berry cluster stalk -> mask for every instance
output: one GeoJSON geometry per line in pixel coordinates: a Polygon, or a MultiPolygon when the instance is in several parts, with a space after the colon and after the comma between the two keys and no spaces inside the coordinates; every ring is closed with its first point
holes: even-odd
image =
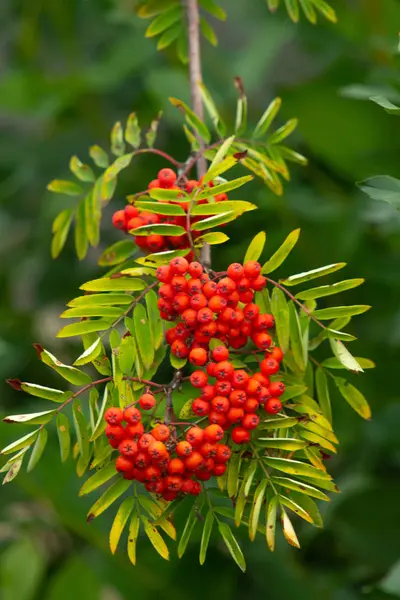
{"type": "MultiPolygon", "coordinates": [[[[189,66],[190,84],[193,110],[200,119],[204,120],[204,113],[200,87],[202,80],[201,51],[200,48],[200,20],[199,9],[197,0],[186,0],[186,6],[188,26],[189,60],[189,66]]],[[[198,135],[198,141],[200,145],[200,154],[197,163],[197,176],[199,180],[203,177],[207,170],[206,160],[202,153],[204,146],[203,140],[198,135]]],[[[209,245],[205,245],[201,251],[201,262],[207,267],[211,267],[211,250],[209,245]]]]}

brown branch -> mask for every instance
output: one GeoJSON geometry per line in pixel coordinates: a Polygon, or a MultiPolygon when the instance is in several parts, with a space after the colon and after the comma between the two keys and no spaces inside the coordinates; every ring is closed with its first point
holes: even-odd
{"type": "Polygon", "coordinates": [[[143,148],[135,151],[134,152],[134,156],[141,154],[150,153],[158,155],[162,157],[166,160],[173,164],[176,168],[180,168],[183,164],[181,163],[165,152],[161,150],[154,148],[143,148]]]}

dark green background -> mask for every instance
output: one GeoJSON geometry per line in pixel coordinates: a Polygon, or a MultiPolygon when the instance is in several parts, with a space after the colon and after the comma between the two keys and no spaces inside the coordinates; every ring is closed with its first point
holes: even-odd
{"type": "MultiPolygon", "coordinates": [[[[303,550],[289,548],[280,537],[275,555],[270,555],[261,536],[251,545],[244,532],[241,542],[248,560],[247,575],[242,575],[215,538],[204,569],[198,566],[198,544],[194,538],[183,560],[163,563],[144,538],[139,541],[139,566],[131,567],[121,550],[113,559],[107,550],[108,515],[87,526],[84,516],[93,498],[77,499],[79,485],[71,463],[61,468],[54,431],[44,458],[32,475],[23,474],[0,491],[0,597],[4,600],[44,600],[199,599],[205,597],[213,599],[379,600],[400,598],[400,415],[398,375],[400,335],[399,276],[400,258],[399,215],[389,205],[371,201],[357,190],[355,181],[378,174],[400,175],[400,120],[371,103],[342,95],[369,95],[362,85],[395,89],[398,78],[397,33],[400,20],[400,3],[395,0],[342,0],[335,2],[340,24],[291,25],[283,9],[271,17],[263,0],[224,0],[231,16],[228,24],[218,24],[220,48],[204,47],[205,80],[229,122],[233,120],[235,99],[232,77],[242,75],[250,101],[250,119],[253,124],[271,99],[278,94],[284,99],[281,120],[297,115],[301,121],[292,143],[311,160],[307,170],[296,166],[283,198],[276,198],[258,184],[249,185],[246,198],[261,207],[227,228],[233,241],[213,252],[217,268],[242,257],[249,239],[262,228],[268,232],[267,251],[272,253],[290,230],[301,226],[302,237],[281,276],[334,262],[347,261],[346,278],[365,277],[368,283],[340,298],[345,303],[372,303],[373,309],[349,327],[361,340],[352,344],[353,353],[376,360],[377,370],[352,378],[372,402],[373,420],[367,423],[358,418],[339,396],[334,396],[334,423],[341,442],[338,457],[329,461],[342,492],[322,508],[326,525],[324,531],[296,522],[303,550]]],[[[143,38],[145,25],[135,17],[132,0],[2,0],[0,10],[0,381],[9,376],[51,385],[57,382],[52,373],[36,360],[32,342],[39,342],[67,362],[77,356],[78,348],[54,337],[59,327],[58,315],[81,283],[102,273],[95,263],[101,249],[92,250],[84,263],[77,262],[71,242],[56,263],[49,258],[52,218],[71,201],[44,191],[51,178],[66,176],[69,157],[76,152],[85,161],[90,143],[106,145],[111,124],[136,109],[142,122],[147,122],[163,107],[166,112],[158,143],[182,161],[188,155],[178,113],[166,105],[169,94],[188,100],[187,74],[172,53],[156,54],[154,42],[143,38]]],[[[113,209],[123,206],[123,193],[140,191],[164,163],[148,156],[137,161],[122,178],[116,198],[106,212],[102,227],[102,248],[121,237],[109,224],[113,209]]],[[[36,402],[1,384],[1,413],[34,410],[36,402]]],[[[1,445],[16,437],[12,426],[0,427],[1,445]]]]}

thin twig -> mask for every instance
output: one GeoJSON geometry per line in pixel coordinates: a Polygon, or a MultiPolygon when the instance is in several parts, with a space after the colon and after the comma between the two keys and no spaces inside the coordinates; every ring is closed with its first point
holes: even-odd
{"type": "Polygon", "coordinates": [[[154,148],[144,148],[134,151],[134,155],[144,154],[146,153],[150,153],[158,155],[162,157],[166,160],[172,164],[177,168],[181,168],[182,164],[167,153],[161,150],[154,148]]]}

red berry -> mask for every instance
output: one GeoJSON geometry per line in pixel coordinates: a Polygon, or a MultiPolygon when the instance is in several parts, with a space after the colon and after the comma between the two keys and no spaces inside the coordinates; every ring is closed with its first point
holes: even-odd
{"type": "Polygon", "coordinates": [[[120,408],[113,407],[108,409],[105,412],[104,417],[107,423],[113,425],[118,425],[122,422],[124,418],[124,414],[120,408]]]}
{"type": "Polygon", "coordinates": [[[165,242],[165,237],[157,234],[153,234],[147,237],[147,245],[148,249],[152,252],[156,252],[159,251],[164,248],[165,242]]]}
{"type": "Polygon", "coordinates": [[[168,452],[164,443],[160,441],[154,441],[149,448],[148,452],[149,452],[150,457],[157,461],[163,459],[166,455],[167,457],[168,452]]]}
{"type": "Polygon", "coordinates": [[[208,306],[211,311],[215,313],[219,313],[227,307],[228,302],[226,298],[221,295],[214,295],[209,299],[208,306]]]}
{"type": "Polygon", "coordinates": [[[189,295],[185,293],[178,293],[174,298],[172,302],[173,309],[179,314],[183,313],[183,312],[189,308],[190,300],[189,295]]]}
{"type": "Polygon", "coordinates": [[[184,358],[188,357],[189,349],[183,341],[176,339],[173,343],[171,347],[171,352],[176,356],[179,358],[184,358]]]}
{"type": "Polygon", "coordinates": [[[216,442],[220,441],[223,437],[224,436],[224,432],[222,428],[218,425],[216,424],[211,424],[204,429],[204,439],[208,442],[216,442]]]}
{"type": "Polygon", "coordinates": [[[243,407],[243,406],[247,399],[247,396],[244,390],[238,389],[233,391],[232,391],[229,397],[230,402],[232,407],[243,407]]]}
{"type": "Polygon", "coordinates": [[[254,413],[259,407],[259,401],[255,398],[249,397],[251,398],[247,398],[246,402],[244,403],[243,408],[246,413],[254,413]]]}
{"type": "Polygon", "coordinates": [[[200,388],[204,387],[208,382],[208,378],[205,372],[203,371],[197,370],[192,373],[190,377],[190,381],[193,386],[193,387],[200,388]]]}
{"type": "Polygon", "coordinates": [[[217,449],[217,444],[215,443],[205,442],[200,446],[199,451],[201,455],[205,458],[210,458],[214,456],[215,456],[217,449]]]}
{"type": "Polygon", "coordinates": [[[143,410],[150,410],[155,406],[156,400],[153,394],[147,393],[145,393],[140,397],[139,402],[140,405],[143,410]]]}
{"type": "Polygon", "coordinates": [[[231,436],[233,441],[237,444],[241,444],[248,443],[250,440],[250,432],[244,428],[239,426],[240,427],[235,427],[232,431],[231,436]]]}
{"type": "Polygon", "coordinates": [[[132,457],[136,455],[138,451],[138,446],[136,442],[132,440],[128,439],[125,439],[119,444],[118,449],[120,453],[121,454],[126,457],[132,457]]]}
{"type": "Polygon", "coordinates": [[[193,450],[192,445],[187,441],[182,441],[177,444],[176,448],[176,452],[180,457],[185,458],[191,455],[191,454],[193,450]]]}
{"type": "Polygon", "coordinates": [[[247,261],[244,265],[244,272],[245,276],[250,278],[254,278],[259,276],[261,271],[261,266],[258,262],[250,260],[251,261],[247,261]]]}
{"type": "Polygon", "coordinates": [[[240,295],[241,294],[247,292],[250,288],[250,283],[251,283],[249,279],[245,277],[242,277],[237,283],[237,289],[240,295]]]}
{"type": "Polygon", "coordinates": [[[207,385],[202,388],[201,393],[201,398],[206,401],[210,401],[214,398],[216,394],[215,387],[211,385],[207,385]]]}
{"type": "Polygon", "coordinates": [[[250,430],[254,429],[258,426],[260,419],[257,414],[253,413],[248,413],[243,417],[242,422],[242,426],[246,429],[250,430]]]}
{"type": "Polygon", "coordinates": [[[153,179],[148,185],[148,189],[161,188],[160,183],[158,179],[153,179]]]}
{"type": "Polygon", "coordinates": [[[125,428],[120,425],[112,425],[108,424],[106,427],[105,432],[106,436],[109,438],[110,442],[113,441],[118,442],[118,443],[124,439],[125,435],[125,428]]]}
{"type": "Polygon", "coordinates": [[[202,294],[196,294],[190,298],[190,305],[192,309],[199,311],[201,309],[205,308],[207,305],[207,301],[206,297],[202,294]]]}
{"type": "Polygon", "coordinates": [[[169,265],[164,265],[159,267],[158,267],[156,271],[156,276],[158,280],[164,283],[169,283],[172,278],[172,273],[171,269],[169,265]]]}
{"type": "Polygon", "coordinates": [[[164,442],[168,440],[170,436],[170,431],[167,425],[162,424],[158,424],[153,428],[151,433],[154,439],[158,441],[164,442]]]}
{"type": "Polygon", "coordinates": [[[284,355],[282,351],[279,347],[275,346],[269,354],[270,358],[273,358],[279,362],[283,361],[284,355]]]}
{"type": "Polygon", "coordinates": [[[214,315],[210,308],[202,308],[198,311],[197,318],[198,322],[202,324],[207,324],[213,321],[214,319],[214,315]]]}
{"type": "Polygon", "coordinates": [[[192,405],[192,409],[195,414],[199,416],[204,416],[210,413],[211,407],[210,403],[200,398],[198,398],[193,401],[192,405]]]}
{"type": "Polygon", "coordinates": [[[127,425],[126,430],[127,435],[133,439],[137,439],[138,437],[142,436],[144,432],[144,428],[143,423],[139,422],[133,425],[127,425]]]}
{"type": "Polygon", "coordinates": [[[217,289],[220,294],[224,296],[228,296],[233,292],[236,290],[236,284],[234,280],[229,277],[225,277],[219,281],[218,286],[217,284],[217,289]]]}
{"type": "Polygon", "coordinates": [[[173,186],[177,178],[176,174],[172,169],[168,168],[164,168],[159,171],[158,176],[158,180],[161,187],[165,188],[169,188],[173,186]]]}
{"type": "Polygon", "coordinates": [[[190,494],[191,493],[193,489],[194,481],[190,479],[185,479],[181,487],[181,493],[188,494],[190,494]]]}
{"type": "Polygon", "coordinates": [[[141,436],[138,440],[138,447],[142,450],[147,450],[150,446],[155,440],[151,434],[146,433],[141,436]]]}
{"type": "Polygon", "coordinates": [[[249,380],[249,376],[246,371],[242,370],[244,369],[239,369],[234,372],[232,378],[232,384],[234,388],[239,389],[245,389],[247,385],[249,380]]]}
{"type": "Polygon", "coordinates": [[[196,447],[200,445],[203,441],[204,437],[204,431],[200,427],[194,426],[189,429],[186,433],[186,439],[192,446],[196,447]]]}
{"type": "Polygon", "coordinates": [[[218,444],[216,453],[215,458],[215,462],[218,463],[225,463],[230,459],[231,455],[231,451],[229,447],[227,445],[223,444],[218,444]]]}
{"type": "Polygon", "coordinates": [[[184,460],[185,468],[189,471],[196,471],[204,461],[203,455],[196,451],[194,451],[191,455],[184,460]]]}
{"type": "Polygon", "coordinates": [[[275,324],[275,321],[273,315],[269,314],[259,314],[253,323],[255,329],[261,331],[266,331],[269,329],[273,328],[275,324]]]}
{"type": "Polygon", "coordinates": [[[118,472],[127,472],[132,471],[133,467],[134,466],[132,461],[128,458],[124,456],[119,456],[116,460],[115,467],[118,472]]]}
{"type": "Polygon", "coordinates": [[[176,257],[170,261],[170,266],[172,274],[177,275],[183,275],[187,272],[189,264],[187,260],[185,258],[181,257],[176,257]]]}
{"type": "Polygon", "coordinates": [[[254,279],[251,280],[251,288],[255,291],[259,291],[263,290],[266,286],[267,284],[267,280],[264,276],[260,275],[254,279]]]}
{"type": "Polygon", "coordinates": [[[183,321],[188,327],[192,327],[196,325],[197,323],[197,311],[191,308],[187,308],[181,315],[181,317],[183,321]]]}
{"type": "Polygon", "coordinates": [[[232,279],[236,281],[242,278],[244,273],[244,269],[242,265],[238,263],[234,263],[230,265],[229,266],[227,272],[228,276],[232,279]]]}
{"type": "Polygon", "coordinates": [[[251,321],[255,319],[259,314],[260,313],[260,309],[257,305],[253,303],[249,303],[244,307],[243,312],[246,320],[251,321]]]}
{"type": "Polygon", "coordinates": [[[234,407],[230,408],[226,415],[227,420],[231,423],[240,423],[242,420],[244,416],[244,409],[240,407],[234,407]]]}
{"type": "Polygon", "coordinates": [[[269,386],[269,391],[271,395],[272,396],[276,398],[276,397],[280,397],[284,392],[285,391],[285,387],[284,383],[279,381],[274,381],[276,382],[272,382],[269,386]]]}
{"type": "Polygon", "coordinates": [[[199,186],[199,182],[196,180],[188,180],[186,184],[186,189],[187,193],[191,193],[193,190],[199,186]]]}
{"type": "Polygon", "coordinates": [[[264,405],[265,411],[270,414],[276,414],[281,410],[282,406],[282,404],[280,400],[276,398],[270,398],[264,405]]]}
{"type": "Polygon", "coordinates": [[[224,381],[217,381],[215,385],[215,393],[220,396],[225,396],[227,397],[231,393],[232,387],[231,383],[228,381],[222,380],[224,381]]]}
{"type": "Polygon", "coordinates": [[[212,357],[216,362],[227,361],[229,357],[229,353],[228,349],[224,346],[218,346],[212,350],[212,357]]]}
{"type": "Polygon", "coordinates": [[[225,464],[219,463],[214,466],[213,473],[216,477],[221,476],[225,473],[227,467],[225,464]]]}
{"type": "Polygon", "coordinates": [[[194,278],[196,278],[200,277],[203,273],[203,269],[202,265],[198,262],[194,261],[189,264],[188,271],[190,276],[194,278]]]}
{"type": "Polygon", "coordinates": [[[228,361],[222,361],[218,363],[217,364],[215,370],[215,375],[217,379],[222,380],[226,380],[231,378],[234,372],[234,368],[232,364],[228,361]]]}
{"type": "Polygon", "coordinates": [[[194,480],[192,488],[191,495],[198,495],[201,493],[202,489],[200,483],[194,480]]]}
{"type": "Polygon", "coordinates": [[[263,375],[268,376],[276,374],[279,370],[280,366],[278,361],[273,358],[267,358],[262,361],[260,365],[261,371],[263,375]]]}
{"type": "Polygon", "coordinates": [[[179,458],[174,458],[169,462],[168,467],[168,473],[171,475],[182,475],[185,471],[185,465],[183,461],[179,458]]]}
{"type": "Polygon", "coordinates": [[[166,477],[165,477],[164,481],[165,487],[168,491],[173,492],[179,492],[183,483],[183,478],[179,475],[170,475],[166,477]]]}
{"type": "Polygon", "coordinates": [[[174,277],[173,275],[171,282],[171,286],[173,290],[173,292],[177,293],[186,291],[187,287],[187,282],[186,278],[182,275],[175,275],[174,277]]]}
{"type": "Polygon", "coordinates": [[[209,299],[216,294],[217,290],[217,285],[215,282],[211,281],[207,281],[203,286],[203,293],[206,298],[209,299]]]}
{"type": "Polygon", "coordinates": [[[207,361],[207,351],[202,348],[195,348],[190,351],[189,356],[189,361],[196,366],[203,366],[207,361]]]}
{"type": "Polygon", "coordinates": [[[230,406],[230,402],[229,401],[226,397],[222,396],[216,396],[211,402],[212,410],[221,413],[225,413],[229,410],[230,406]]]}
{"type": "Polygon", "coordinates": [[[270,346],[272,343],[272,338],[267,333],[263,332],[258,332],[260,333],[257,333],[252,336],[252,340],[256,347],[262,350],[267,350],[270,346]]]}
{"type": "Polygon", "coordinates": [[[118,211],[117,211],[113,214],[112,219],[113,226],[117,228],[117,229],[124,230],[125,228],[125,214],[124,210],[120,210],[118,211]]]}

